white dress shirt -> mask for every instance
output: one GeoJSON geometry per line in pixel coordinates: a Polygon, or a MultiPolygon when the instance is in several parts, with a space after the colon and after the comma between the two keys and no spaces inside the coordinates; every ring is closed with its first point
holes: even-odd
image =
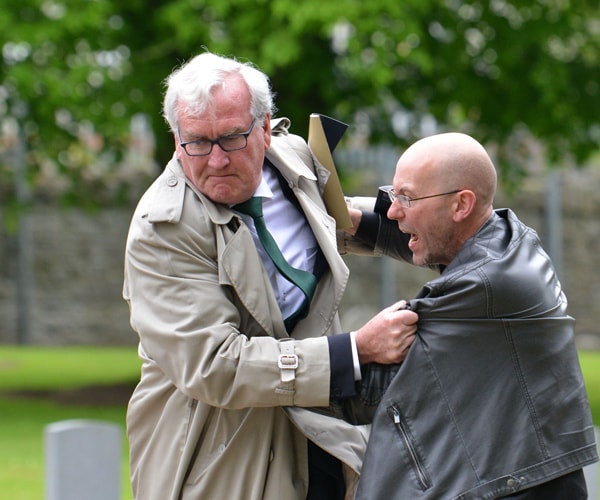
{"type": "MultiPolygon", "coordinates": [[[[287,199],[279,185],[277,174],[270,167],[263,167],[263,178],[254,195],[263,198],[263,213],[266,225],[288,263],[294,267],[309,272],[313,272],[318,251],[318,245],[310,227],[303,216],[291,201],[287,199]]],[[[305,298],[302,290],[281,275],[264,249],[257,235],[252,217],[245,214],[240,214],[251,231],[259,253],[267,271],[284,319],[289,317],[301,307],[305,298]]]]}
{"type": "MultiPolygon", "coordinates": [[[[264,166],[262,180],[254,195],[263,198],[263,213],[266,225],[289,264],[304,271],[313,272],[318,252],[318,244],[310,227],[303,216],[296,207],[284,194],[280,186],[278,177],[271,167],[264,166]]],[[[279,272],[262,245],[255,228],[252,216],[238,212],[251,231],[257,249],[266,269],[284,319],[289,317],[301,307],[305,298],[302,290],[288,280],[279,272]]],[[[361,372],[355,338],[355,332],[351,332],[350,336],[354,366],[354,374],[355,380],[361,380],[361,372]]]]}

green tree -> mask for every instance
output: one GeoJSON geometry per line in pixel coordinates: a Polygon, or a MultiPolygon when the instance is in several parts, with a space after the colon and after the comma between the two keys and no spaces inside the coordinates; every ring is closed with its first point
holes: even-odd
{"type": "MultiPolygon", "coordinates": [[[[576,6],[567,0],[406,0],[398,3],[385,0],[294,1],[290,0],[128,0],[4,0],[0,29],[0,121],[16,118],[27,141],[27,164],[30,183],[38,198],[59,199],[72,205],[135,199],[136,187],[153,175],[172,153],[173,141],[160,115],[163,81],[173,68],[205,48],[215,52],[251,60],[271,76],[281,114],[292,118],[293,132],[305,135],[309,112],[326,113],[351,124],[350,134],[364,143],[389,142],[402,146],[425,134],[447,128],[468,131],[484,142],[498,144],[506,174],[518,172],[528,154],[527,144],[532,138],[543,143],[550,164],[557,164],[568,155],[581,164],[597,150],[600,139],[600,90],[596,75],[600,50],[600,16],[597,3],[581,2],[576,6]],[[129,152],[132,116],[139,114],[148,117],[156,138],[156,164],[144,157],[146,168],[135,164],[129,152]]],[[[0,164],[0,196],[7,200],[12,196],[10,164],[0,164]]]]}
{"type": "MultiPolygon", "coordinates": [[[[119,2],[100,0],[42,0],[3,0],[3,15],[0,19],[0,45],[3,49],[0,64],[0,117],[3,127],[0,158],[0,195],[9,208],[15,201],[11,178],[14,165],[6,160],[15,141],[13,122],[18,122],[20,135],[26,141],[26,159],[27,177],[37,201],[59,201],[67,205],[92,206],[136,199],[140,189],[139,185],[156,173],[152,157],[154,149],[152,144],[131,144],[139,140],[140,118],[156,109],[144,103],[157,97],[144,95],[148,82],[157,78],[156,72],[138,80],[132,49],[127,43],[129,28],[118,8],[119,2]],[[150,157],[146,158],[135,157],[136,151],[150,157]]],[[[143,22],[136,32],[143,37],[143,22]]]]}

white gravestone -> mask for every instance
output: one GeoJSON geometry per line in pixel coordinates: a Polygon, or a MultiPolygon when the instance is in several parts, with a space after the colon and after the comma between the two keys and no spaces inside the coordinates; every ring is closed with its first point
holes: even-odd
{"type": "Polygon", "coordinates": [[[121,430],[116,424],[91,420],[67,420],[47,425],[44,432],[45,448],[45,474],[46,500],[120,500],[121,439],[121,430]]]}

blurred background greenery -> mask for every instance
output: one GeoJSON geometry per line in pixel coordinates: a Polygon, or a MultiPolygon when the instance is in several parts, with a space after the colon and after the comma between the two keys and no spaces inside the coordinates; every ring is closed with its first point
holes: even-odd
{"type": "MultiPolygon", "coordinates": [[[[599,2],[559,0],[368,0],[302,0],[0,0],[0,235],[0,308],[22,308],[15,328],[4,320],[0,326],[0,341],[27,340],[27,286],[44,278],[30,270],[32,241],[27,242],[27,213],[43,214],[42,224],[48,224],[47,207],[102,212],[105,222],[89,229],[99,231],[120,223],[124,233],[127,221],[115,221],[114,207],[124,207],[126,214],[172,154],[173,140],[160,114],[164,80],[175,67],[204,49],[253,62],[270,76],[281,115],[292,118],[292,132],[306,137],[309,112],[330,115],[351,125],[340,146],[349,158],[338,164],[345,189],[351,193],[387,177],[397,151],[424,135],[451,129],[472,134],[490,149],[498,166],[502,189],[518,197],[532,172],[597,168],[600,139],[600,15],[599,2]],[[362,170],[343,166],[360,160],[359,151],[392,145],[394,149],[385,172],[372,172],[381,166],[370,157],[362,170]]],[[[0,448],[5,461],[0,466],[0,489],[13,499],[40,498],[42,489],[41,434],[44,424],[67,418],[101,418],[124,425],[125,405],[61,405],[46,393],[96,384],[132,384],[140,369],[133,347],[80,349],[72,347],[49,351],[6,347],[0,358],[0,448]],[[18,391],[41,391],[35,399],[14,394],[18,391]]],[[[595,352],[581,353],[596,422],[600,413],[600,383],[595,352]]],[[[590,261],[581,274],[568,273],[567,286],[574,291],[586,277],[585,291],[592,305],[579,298],[585,311],[593,311],[598,286],[589,270],[597,267],[590,261]]],[[[594,220],[599,205],[594,184],[579,181],[571,198],[586,198],[581,190],[590,189],[587,215],[594,220]]],[[[48,277],[48,288],[59,294],[63,270],[34,255],[39,269],[57,269],[48,277]]],[[[371,280],[371,268],[363,276],[359,270],[349,291],[359,296],[347,309],[352,309],[369,294],[359,286],[371,280]]],[[[126,319],[104,305],[99,286],[93,299],[98,315],[111,316],[126,329],[126,319]]],[[[64,314],[38,296],[35,318],[64,314]]],[[[76,268],[90,290],[106,272],[99,267],[92,279],[76,268]]],[[[68,342],[77,342],[83,329],[75,327],[68,342]]],[[[119,253],[122,237],[109,251],[119,253]]],[[[84,248],[84,258],[95,255],[92,248],[84,248]]],[[[81,307],[70,295],[63,301],[81,307]]],[[[417,289],[424,275],[419,275],[412,286],[417,289]]],[[[578,234],[594,231],[589,223],[578,234]]],[[[383,279],[398,275],[382,270],[383,279]]],[[[576,253],[571,258],[587,261],[576,253]]]]}
{"type": "MultiPolygon", "coordinates": [[[[5,208],[36,200],[87,206],[131,201],[172,154],[172,139],[160,115],[163,81],[173,68],[204,49],[254,62],[270,76],[282,113],[292,119],[294,132],[305,136],[308,112],[320,112],[351,124],[347,143],[368,145],[390,142],[400,147],[438,129],[452,128],[472,133],[483,143],[497,145],[503,183],[514,183],[523,173],[530,141],[541,143],[547,165],[555,167],[569,161],[581,165],[599,148],[600,85],[597,74],[600,51],[600,12],[597,2],[579,1],[576,8],[567,0],[406,0],[402,2],[349,0],[326,2],[319,0],[129,0],[3,0],[0,21],[0,120],[3,132],[0,148],[9,149],[17,132],[25,138],[25,181],[32,196],[19,198],[12,178],[14,165],[5,159],[0,166],[0,197],[5,208]],[[131,154],[131,140],[146,127],[156,139],[142,146],[141,165],[131,154]]],[[[4,209],[5,219],[14,220],[13,211],[4,209]]]]}

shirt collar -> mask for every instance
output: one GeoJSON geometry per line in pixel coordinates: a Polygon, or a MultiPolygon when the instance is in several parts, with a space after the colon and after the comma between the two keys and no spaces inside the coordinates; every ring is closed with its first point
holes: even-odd
{"type": "Polygon", "coordinates": [[[273,193],[265,177],[265,169],[268,167],[263,166],[263,174],[261,178],[261,181],[253,196],[258,197],[269,198],[273,198],[273,193]]]}

